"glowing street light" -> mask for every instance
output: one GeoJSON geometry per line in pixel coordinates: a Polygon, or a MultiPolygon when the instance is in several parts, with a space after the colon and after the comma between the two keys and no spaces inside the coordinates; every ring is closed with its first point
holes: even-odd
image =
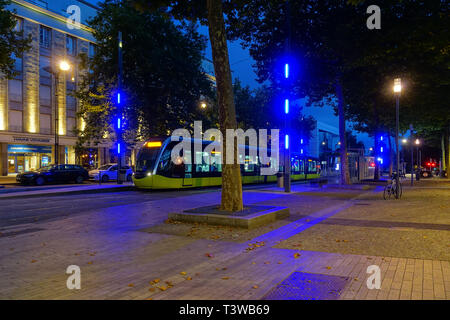
{"type": "Polygon", "coordinates": [[[71,67],[69,63],[65,60],[61,60],[63,61],[60,61],[59,65],[59,69],[62,71],[67,71],[71,69],[71,67]]]}
{"type": "Polygon", "coordinates": [[[200,106],[202,109],[206,109],[207,107],[207,106],[206,102],[201,102],[200,106]]]}
{"type": "Polygon", "coordinates": [[[394,93],[401,93],[402,89],[401,80],[400,78],[396,78],[395,80],[394,78],[394,88],[393,86],[394,93]]]}
{"type": "Polygon", "coordinates": [[[395,95],[396,101],[396,181],[395,198],[398,199],[399,197],[399,164],[400,160],[399,151],[399,100],[402,89],[401,80],[400,78],[395,78],[394,81],[394,85],[393,90],[395,95]]]}

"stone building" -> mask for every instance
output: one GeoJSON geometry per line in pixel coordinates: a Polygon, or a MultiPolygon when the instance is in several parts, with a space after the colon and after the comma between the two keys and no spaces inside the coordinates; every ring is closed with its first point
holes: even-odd
{"type": "MultiPolygon", "coordinates": [[[[45,1],[37,0],[33,1],[13,0],[7,9],[12,11],[17,19],[16,30],[23,30],[25,36],[32,35],[32,48],[21,57],[15,57],[15,67],[18,75],[12,80],[0,79],[0,171],[3,176],[34,169],[54,163],[55,157],[54,149],[56,120],[59,140],[58,155],[59,163],[75,163],[75,152],[74,147],[77,141],[73,128],[83,129],[83,122],[76,117],[78,101],[69,94],[76,89],[80,76],[77,55],[82,52],[93,55],[95,48],[92,30],[83,23],[91,16],[95,15],[97,8],[86,1],[61,1],[51,0],[45,1]],[[72,66],[68,72],[59,72],[57,85],[54,76],[46,71],[46,66],[56,70],[63,59],[72,66]],[[81,21],[80,26],[68,23],[68,17],[75,12],[67,9],[72,5],[72,9],[79,10],[81,21]]],[[[110,161],[110,153],[111,143],[106,143],[87,150],[83,157],[87,165],[97,166],[110,161]]]]}

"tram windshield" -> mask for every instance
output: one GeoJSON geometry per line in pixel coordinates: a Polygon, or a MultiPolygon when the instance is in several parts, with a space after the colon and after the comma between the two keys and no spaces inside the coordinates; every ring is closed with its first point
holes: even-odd
{"type": "Polygon", "coordinates": [[[143,147],[139,153],[137,158],[136,165],[136,171],[143,172],[153,169],[159,153],[160,149],[160,148],[147,147],[143,147]]]}

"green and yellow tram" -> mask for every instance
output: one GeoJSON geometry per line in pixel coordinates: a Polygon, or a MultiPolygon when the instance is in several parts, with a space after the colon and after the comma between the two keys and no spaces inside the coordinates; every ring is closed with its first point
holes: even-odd
{"type": "MultiPolygon", "coordinates": [[[[201,151],[184,151],[183,157],[185,160],[190,156],[191,164],[186,161],[180,160],[178,164],[173,162],[171,158],[172,149],[180,142],[174,141],[169,138],[153,138],[144,143],[137,156],[135,171],[133,175],[133,181],[136,187],[144,189],[176,189],[200,187],[221,186],[221,172],[222,167],[218,160],[218,152],[211,151],[214,155],[204,152],[206,146],[215,142],[209,141],[200,141],[202,146],[201,151]]],[[[277,175],[261,175],[261,167],[267,166],[260,163],[258,156],[252,156],[248,146],[245,146],[245,159],[241,165],[242,180],[243,184],[251,184],[277,182],[277,175]]],[[[319,178],[319,161],[313,157],[292,153],[292,160],[291,177],[292,181],[319,178]]],[[[270,158],[271,160],[268,165],[277,166],[275,158],[270,158]]],[[[190,142],[195,142],[192,138],[190,142]]],[[[282,166],[279,170],[283,170],[282,166]]],[[[256,152],[253,154],[260,154],[256,152]]]]}

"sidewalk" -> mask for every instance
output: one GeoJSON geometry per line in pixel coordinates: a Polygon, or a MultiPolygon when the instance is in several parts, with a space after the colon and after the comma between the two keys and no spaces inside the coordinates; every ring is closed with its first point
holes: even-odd
{"type": "Polygon", "coordinates": [[[120,185],[115,183],[93,184],[83,184],[61,185],[50,185],[38,187],[34,186],[20,186],[0,189],[0,198],[27,197],[33,197],[45,195],[56,194],[62,195],[63,194],[73,194],[92,193],[99,192],[122,191],[135,189],[133,183],[125,182],[120,185]]]}
{"type": "MultiPolygon", "coordinates": [[[[219,203],[220,192],[199,193],[129,205],[106,208],[56,221],[51,221],[20,227],[34,231],[0,238],[0,299],[261,299],[271,293],[271,298],[289,298],[283,290],[283,283],[292,283],[298,287],[286,286],[294,299],[450,299],[450,258],[448,254],[450,245],[449,184],[428,182],[426,187],[406,190],[402,201],[384,201],[377,189],[369,191],[300,187],[289,194],[259,190],[243,192],[245,204],[282,205],[290,207],[291,217],[264,227],[251,230],[193,224],[167,223],[167,213],[219,203]],[[81,266],[82,290],[67,290],[65,269],[72,264],[81,266]],[[368,290],[366,268],[371,265],[380,266],[382,283],[381,289],[368,290]],[[318,291],[324,283],[328,291],[318,291]],[[329,290],[337,294],[330,298],[329,290]]],[[[6,230],[11,234],[17,230],[6,230]]]]}

